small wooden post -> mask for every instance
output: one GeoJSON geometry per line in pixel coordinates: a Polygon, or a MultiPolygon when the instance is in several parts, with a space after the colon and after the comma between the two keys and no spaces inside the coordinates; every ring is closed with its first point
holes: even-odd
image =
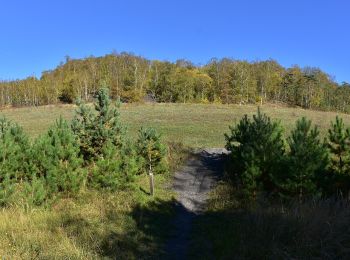
{"type": "Polygon", "coordinates": [[[150,195],[153,196],[154,196],[154,175],[152,170],[151,157],[150,160],[149,170],[150,184],[150,195]]]}
{"type": "Polygon", "coordinates": [[[150,177],[150,192],[151,196],[154,196],[154,176],[152,172],[151,171],[149,175],[150,177]]]}

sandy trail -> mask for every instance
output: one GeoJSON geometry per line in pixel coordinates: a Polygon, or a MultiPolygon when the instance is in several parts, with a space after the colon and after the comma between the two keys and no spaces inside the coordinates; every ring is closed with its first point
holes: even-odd
{"type": "Polygon", "coordinates": [[[227,154],[227,150],[222,148],[208,148],[195,152],[185,165],[180,170],[175,173],[173,187],[178,196],[177,197],[177,204],[176,208],[177,212],[174,221],[174,228],[171,234],[171,238],[166,245],[167,259],[186,259],[190,240],[190,235],[193,222],[197,216],[205,210],[206,201],[209,195],[210,190],[214,187],[221,176],[223,171],[223,166],[224,154],[227,154]]]}

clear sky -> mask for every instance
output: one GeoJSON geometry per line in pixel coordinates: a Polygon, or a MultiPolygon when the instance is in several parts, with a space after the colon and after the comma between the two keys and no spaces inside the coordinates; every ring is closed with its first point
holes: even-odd
{"type": "Polygon", "coordinates": [[[203,64],[213,57],[227,57],[250,60],[275,59],[286,67],[294,64],[307,65],[318,67],[335,77],[338,82],[346,81],[350,83],[350,0],[241,0],[237,1],[221,0],[210,1],[202,0],[131,0],[117,1],[97,0],[93,1],[85,0],[0,0],[0,79],[9,79],[22,78],[32,75],[40,76],[42,71],[55,68],[68,55],[74,58],[79,58],[91,55],[98,56],[117,51],[128,51],[151,59],[174,60],[181,58],[189,59],[197,64],[203,64]]]}

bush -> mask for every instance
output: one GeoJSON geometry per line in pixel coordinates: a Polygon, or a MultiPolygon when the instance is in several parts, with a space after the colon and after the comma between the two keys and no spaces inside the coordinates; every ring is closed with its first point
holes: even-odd
{"type": "Polygon", "coordinates": [[[166,159],[167,154],[167,150],[165,146],[161,142],[161,136],[157,133],[155,129],[151,128],[140,128],[136,148],[142,162],[141,165],[141,169],[143,173],[148,173],[151,171],[156,174],[159,173],[163,173],[168,171],[168,165],[166,159]]]}
{"type": "Polygon", "coordinates": [[[16,190],[16,185],[14,182],[7,178],[6,178],[2,180],[0,184],[0,204],[1,206],[5,206],[9,204],[13,201],[13,196],[16,190]]]}
{"type": "Polygon", "coordinates": [[[235,127],[230,127],[230,134],[225,134],[226,142],[226,148],[231,152],[230,156],[233,168],[229,170],[229,174],[236,178],[246,193],[250,196],[256,197],[258,191],[274,192],[277,188],[274,182],[274,176],[278,174],[280,169],[280,163],[284,154],[284,142],[282,138],[282,130],[279,122],[271,122],[270,118],[258,110],[257,116],[255,114],[251,120],[246,114],[235,127]]]}
{"type": "Polygon", "coordinates": [[[296,122],[296,126],[288,140],[290,151],[285,160],[286,164],[285,171],[280,176],[280,185],[283,194],[292,197],[298,197],[301,201],[305,196],[320,195],[321,191],[318,182],[324,175],[328,162],[328,154],[325,147],[319,138],[319,132],[316,126],[312,128],[311,121],[303,117],[296,122]]]}
{"type": "Polygon", "coordinates": [[[316,126],[312,127],[312,122],[303,117],[297,121],[295,126],[287,140],[288,147],[285,148],[285,144],[282,138],[282,131],[278,123],[272,123],[270,119],[259,111],[251,120],[246,114],[235,127],[230,127],[231,133],[225,135],[226,141],[226,147],[231,153],[229,157],[228,174],[234,182],[233,184],[241,187],[244,195],[248,195],[248,198],[256,198],[257,192],[263,192],[269,195],[275,195],[280,198],[289,199],[297,198],[301,201],[309,197],[329,197],[340,193],[345,196],[349,196],[350,186],[350,128],[346,129],[341,119],[337,117],[328,132],[328,138],[322,142],[319,135],[319,131],[316,126]]]}
{"type": "Polygon", "coordinates": [[[50,193],[63,192],[72,194],[77,193],[84,184],[86,179],[86,172],[83,168],[83,160],[79,154],[79,146],[73,133],[70,127],[66,121],[61,118],[56,122],[56,125],[50,128],[47,134],[37,139],[34,145],[34,149],[37,159],[38,157],[37,163],[38,171],[37,178],[45,178],[47,187],[50,193]]]}
{"type": "Polygon", "coordinates": [[[346,129],[342,119],[337,116],[335,122],[331,122],[331,127],[328,131],[328,139],[326,144],[330,154],[330,162],[328,175],[326,177],[323,184],[325,190],[330,194],[340,192],[345,195],[348,195],[350,188],[350,128],[346,129]]]}
{"type": "Polygon", "coordinates": [[[134,179],[135,174],[139,171],[137,156],[134,150],[134,146],[130,144],[126,137],[126,132],[120,121],[120,115],[118,109],[119,104],[113,106],[109,97],[109,92],[107,88],[103,88],[98,91],[94,106],[94,110],[84,104],[80,104],[75,117],[72,123],[72,128],[78,139],[81,154],[86,161],[87,166],[91,167],[91,172],[88,177],[89,185],[95,188],[107,188],[113,190],[120,188],[124,188],[130,185],[134,179]]]}
{"type": "Polygon", "coordinates": [[[122,189],[130,186],[133,181],[136,174],[139,170],[139,166],[137,161],[137,157],[133,154],[133,150],[125,147],[119,149],[112,144],[108,143],[103,148],[101,157],[98,159],[92,169],[92,173],[89,177],[89,183],[91,187],[98,188],[106,188],[112,190],[122,189]]]}
{"type": "Polygon", "coordinates": [[[30,145],[28,137],[24,133],[21,127],[9,121],[2,117],[0,120],[0,182],[11,182],[24,181],[28,179],[27,171],[30,166],[30,161],[28,160],[30,151],[30,145]]]}
{"type": "Polygon", "coordinates": [[[152,129],[140,131],[140,142],[137,147],[126,138],[125,130],[120,121],[117,106],[112,106],[107,89],[102,89],[98,91],[94,110],[81,103],[71,126],[61,118],[49,130],[46,134],[36,139],[33,145],[19,126],[4,119],[0,119],[0,205],[16,203],[27,205],[40,205],[49,198],[54,198],[57,194],[74,195],[87,183],[92,188],[115,190],[132,186],[135,175],[150,166],[156,173],[167,171],[165,147],[161,144],[159,135],[152,129]],[[149,161],[145,160],[146,155],[149,161]]]}
{"type": "Polygon", "coordinates": [[[94,105],[94,111],[88,106],[82,103],[77,103],[80,105],[72,122],[72,128],[78,139],[80,147],[80,152],[86,161],[93,161],[101,157],[106,145],[109,143],[117,147],[122,147],[125,135],[125,130],[120,121],[120,116],[117,103],[115,107],[111,105],[111,101],[109,97],[109,92],[107,88],[103,88],[98,91],[96,98],[96,101],[94,105]]]}
{"type": "MultiPolygon", "coordinates": [[[[30,182],[33,178],[33,174],[35,174],[35,165],[33,161],[33,155],[28,137],[23,132],[22,128],[2,117],[0,120],[0,204],[4,206],[15,202],[20,192],[20,186],[25,186],[30,185],[30,182]]],[[[25,198],[27,196],[22,194],[25,198]]]]}
{"type": "Polygon", "coordinates": [[[42,177],[36,178],[38,177],[33,177],[33,179],[29,182],[24,183],[23,192],[19,195],[23,197],[24,197],[28,205],[36,205],[36,206],[40,205],[46,201],[50,194],[47,188],[46,180],[42,177]]]}

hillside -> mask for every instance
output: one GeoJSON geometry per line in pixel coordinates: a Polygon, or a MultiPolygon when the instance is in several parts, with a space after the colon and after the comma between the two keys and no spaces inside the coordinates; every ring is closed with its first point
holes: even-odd
{"type": "MultiPolygon", "coordinates": [[[[157,129],[163,135],[166,140],[180,142],[193,147],[223,147],[225,142],[223,134],[228,131],[228,126],[237,122],[245,114],[252,114],[256,112],[258,106],[250,105],[241,106],[237,105],[203,104],[184,104],[162,103],[160,104],[123,104],[121,107],[121,117],[128,127],[132,135],[135,136],[138,129],[142,126],[151,126],[157,129]]],[[[4,109],[0,111],[0,115],[19,123],[30,136],[35,137],[46,131],[49,126],[61,115],[67,119],[72,118],[76,106],[70,105],[60,105],[58,106],[47,106],[4,109]]],[[[280,120],[288,133],[293,126],[296,120],[301,117],[305,116],[313,121],[313,123],[319,126],[322,136],[326,133],[331,121],[335,119],[337,113],[333,112],[325,112],[286,107],[268,104],[262,106],[262,111],[266,113],[274,119],[280,120]]],[[[350,115],[344,114],[340,114],[346,125],[350,125],[350,115]]]]}
{"type": "Polygon", "coordinates": [[[0,106],[32,106],[62,103],[71,103],[78,99],[90,101],[101,86],[109,86],[113,98],[121,98],[122,101],[129,102],[141,101],[147,96],[152,98],[158,102],[195,103],[253,104],[260,103],[277,102],[310,109],[350,112],[350,90],[348,82],[340,84],[334,81],[333,77],[317,68],[294,66],[290,68],[283,67],[276,60],[256,61],[237,60],[228,58],[218,59],[212,59],[202,67],[186,60],[178,60],[174,62],[151,60],[128,53],[123,52],[109,54],[102,57],[90,57],[82,59],[72,59],[67,56],[65,61],[51,71],[44,71],[40,78],[31,77],[21,80],[6,81],[0,82],[0,106]]]}
{"type": "MultiPolygon", "coordinates": [[[[256,258],[275,255],[278,248],[277,254],[304,257],[334,254],[336,256],[347,254],[341,245],[348,243],[349,237],[346,228],[348,224],[349,208],[341,206],[323,200],[311,206],[307,203],[300,205],[301,210],[297,210],[293,203],[270,204],[265,201],[250,209],[245,202],[240,200],[240,191],[235,189],[221,174],[222,161],[206,152],[191,156],[188,149],[181,145],[174,143],[169,145],[170,174],[160,174],[155,177],[156,192],[154,197],[148,195],[148,179],[144,174],[136,176],[132,189],[113,191],[84,188],[75,196],[60,196],[42,206],[30,206],[23,198],[14,200],[11,205],[0,213],[0,255],[24,259],[33,258],[112,259],[138,259],[146,257],[158,259],[168,253],[187,254],[194,259],[204,255],[213,255],[213,258],[230,258],[237,255],[247,258],[256,258]],[[195,217],[196,212],[183,207],[189,201],[199,201],[207,209],[195,217]],[[209,181],[215,177],[219,185],[214,189],[216,182],[209,181]],[[325,222],[330,228],[324,229],[325,222]],[[211,194],[206,193],[213,187],[211,194]],[[325,236],[325,242],[319,239],[325,236]],[[207,197],[208,204],[203,203],[207,197]],[[179,230],[176,225],[182,225],[179,230]]],[[[153,104],[121,104],[121,120],[128,126],[132,137],[136,137],[137,129],[142,126],[152,126],[162,133],[166,141],[179,142],[192,147],[223,147],[225,143],[223,134],[228,131],[228,126],[239,122],[244,114],[255,114],[258,106],[250,105],[194,104],[157,103],[153,104]]],[[[0,111],[0,116],[4,116],[19,123],[32,138],[44,134],[50,125],[61,116],[67,119],[72,119],[76,107],[72,105],[51,105],[38,107],[8,108],[0,111]]],[[[324,112],[266,104],[260,109],[276,120],[280,120],[288,135],[299,117],[306,116],[319,126],[321,134],[325,136],[327,130],[338,113],[324,112]]],[[[340,114],[346,125],[350,126],[350,115],[340,114]]],[[[208,149],[214,151],[219,149],[208,149]]]]}

